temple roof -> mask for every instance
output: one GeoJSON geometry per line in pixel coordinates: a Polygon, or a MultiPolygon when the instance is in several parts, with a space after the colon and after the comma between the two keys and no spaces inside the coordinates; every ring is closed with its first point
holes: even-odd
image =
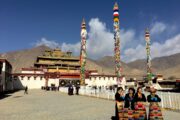
{"type": "Polygon", "coordinates": [[[59,59],[68,60],[79,60],[79,57],[71,57],[73,56],[69,57],[60,57],[46,56],[39,56],[36,58],[41,59],[39,58],[52,59],[57,59],[61,60],[59,59]]]}
{"type": "Polygon", "coordinates": [[[76,66],[80,66],[80,64],[78,63],[73,63],[59,62],[60,63],[56,62],[52,63],[48,62],[50,63],[37,62],[34,64],[39,65],[63,65],[76,66]]]}

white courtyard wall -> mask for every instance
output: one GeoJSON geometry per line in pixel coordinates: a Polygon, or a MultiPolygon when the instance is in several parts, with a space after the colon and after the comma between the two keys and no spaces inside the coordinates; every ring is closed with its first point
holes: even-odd
{"type": "Polygon", "coordinates": [[[55,84],[56,87],[60,86],[59,85],[59,79],[49,79],[48,82],[48,86],[51,86],[51,84],[55,84]]]}
{"type": "Polygon", "coordinates": [[[102,86],[106,87],[107,86],[116,85],[117,84],[116,79],[116,77],[101,77],[97,76],[99,77],[91,77],[91,79],[89,78],[85,80],[85,83],[89,85],[87,86],[99,86],[97,87],[101,86],[102,88],[102,86]]]}
{"type": "Polygon", "coordinates": [[[5,70],[6,64],[7,63],[3,62],[2,71],[2,79],[3,91],[6,91],[5,78],[5,70]]]}
{"type": "Polygon", "coordinates": [[[37,76],[36,78],[32,76],[28,79],[27,75],[26,77],[25,75],[23,78],[19,76],[18,75],[18,79],[16,80],[14,80],[14,89],[22,89],[27,86],[28,86],[28,89],[41,89],[42,86],[45,86],[45,78],[42,77],[42,80],[40,76],[37,76]]]}
{"type": "Polygon", "coordinates": [[[23,71],[20,73],[25,73],[32,74],[35,72],[33,71],[23,71]]]}

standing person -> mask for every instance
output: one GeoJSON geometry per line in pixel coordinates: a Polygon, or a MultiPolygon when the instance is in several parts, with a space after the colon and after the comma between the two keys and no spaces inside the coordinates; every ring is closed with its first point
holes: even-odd
{"type": "Polygon", "coordinates": [[[70,84],[68,87],[68,95],[70,95],[70,84]]]}
{"type": "Polygon", "coordinates": [[[24,94],[28,94],[28,87],[26,85],[25,89],[24,94]]]}
{"type": "Polygon", "coordinates": [[[79,91],[80,87],[79,85],[76,85],[76,95],[79,95],[79,91]]]}
{"type": "Polygon", "coordinates": [[[152,119],[162,120],[163,118],[161,108],[158,103],[159,102],[161,102],[161,98],[156,94],[156,89],[153,87],[151,87],[150,90],[150,95],[148,95],[147,99],[150,104],[149,107],[149,116],[148,114],[149,119],[148,117],[149,120],[152,119]]]}
{"type": "Polygon", "coordinates": [[[128,92],[125,96],[125,108],[130,108],[128,109],[134,110],[134,101],[135,89],[133,88],[129,88],[128,92]]]}
{"type": "Polygon", "coordinates": [[[137,91],[134,97],[134,101],[137,102],[146,102],[146,98],[144,94],[142,93],[142,89],[143,88],[139,87],[138,86],[137,91]]]}
{"type": "Polygon", "coordinates": [[[161,102],[161,98],[156,94],[156,89],[153,87],[151,87],[150,90],[150,95],[147,96],[148,103],[149,102],[161,102]]]}
{"type": "Polygon", "coordinates": [[[72,85],[70,83],[68,86],[68,95],[71,95],[72,91],[71,93],[72,89],[71,90],[72,85]]]}
{"type": "Polygon", "coordinates": [[[142,89],[143,88],[139,87],[138,86],[137,91],[134,97],[135,107],[136,114],[134,115],[135,119],[147,120],[146,110],[145,106],[146,98],[144,94],[142,93],[142,89]]]}
{"type": "Polygon", "coordinates": [[[118,118],[122,116],[119,116],[118,111],[119,113],[122,109],[123,111],[124,94],[124,92],[122,87],[118,87],[117,90],[116,94],[115,95],[116,104],[115,105],[115,116],[117,120],[120,119],[118,118]]]}
{"type": "Polygon", "coordinates": [[[74,95],[74,87],[75,86],[71,85],[71,95],[74,95]]]}

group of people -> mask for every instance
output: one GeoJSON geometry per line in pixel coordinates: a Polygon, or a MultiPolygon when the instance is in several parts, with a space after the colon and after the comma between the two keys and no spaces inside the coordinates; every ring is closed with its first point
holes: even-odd
{"type": "MultiPolygon", "coordinates": [[[[68,87],[68,95],[74,95],[74,86],[70,84],[68,87]]],[[[79,92],[80,86],[78,85],[75,86],[76,91],[76,95],[79,95],[79,92]]]]}
{"type": "Polygon", "coordinates": [[[136,92],[134,88],[129,88],[128,92],[125,96],[124,91],[122,87],[118,87],[117,90],[116,95],[115,93],[116,107],[115,109],[116,113],[116,118],[119,118],[118,113],[117,102],[123,102],[124,104],[124,108],[127,108],[132,110],[136,110],[139,108],[136,108],[136,104],[139,102],[147,102],[145,101],[152,102],[161,102],[161,101],[160,97],[156,94],[156,89],[153,87],[150,88],[150,95],[147,96],[147,99],[146,97],[142,91],[142,88],[140,87],[137,88],[137,90],[136,92]]]}

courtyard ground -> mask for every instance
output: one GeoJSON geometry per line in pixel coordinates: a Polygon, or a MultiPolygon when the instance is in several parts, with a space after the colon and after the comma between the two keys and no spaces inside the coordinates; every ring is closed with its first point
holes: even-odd
{"type": "MultiPolygon", "coordinates": [[[[102,99],[95,98],[84,96],[68,96],[67,94],[59,92],[50,91],[34,90],[30,90],[28,95],[24,95],[24,91],[19,91],[12,94],[2,99],[0,99],[0,120],[111,120],[111,117],[114,116],[114,101],[110,101],[102,99]]],[[[168,111],[163,110],[163,112],[165,120],[176,120],[180,117],[180,113],[176,112],[168,111]]]]}

